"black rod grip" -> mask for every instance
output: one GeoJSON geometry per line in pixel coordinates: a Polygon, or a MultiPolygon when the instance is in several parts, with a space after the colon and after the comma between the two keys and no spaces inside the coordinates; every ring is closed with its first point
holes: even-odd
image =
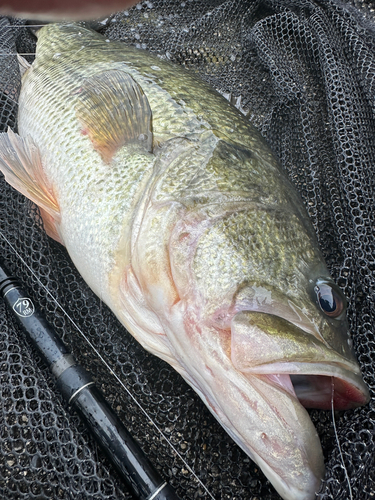
{"type": "Polygon", "coordinates": [[[140,500],[180,500],[170,485],[164,481],[119,419],[94,383],[89,373],[77,363],[50,323],[46,319],[41,311],[22,288],[17,278],[12,277],[0,260],[0,294],[29,338],[50,367],[57,380],[57,386],[68,403],[75,408],[102,449],[140,500]]]}

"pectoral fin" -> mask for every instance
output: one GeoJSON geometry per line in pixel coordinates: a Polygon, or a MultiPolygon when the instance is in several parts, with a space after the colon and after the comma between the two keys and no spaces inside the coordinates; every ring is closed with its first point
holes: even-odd
{"type": "Polygon", "coordinates": [[[60,212],[58,203],[55,195],[45,175],[39,150],[30,137],[22,138],[9,129],[7,133],[0,134],[0,169],[3,173],[7,182],[13,187],[40,207],[42,216],[47,234],[61,243],[62,243],[56,225],[60,219],[60,212]]]}
{"type": "Polygon", "coordinates": [[[17,55],[17,59],[19,64],[19,68],[21,76],[21,79],[25,74],[29,69],[30,69],[31,65],[25,58],[18,54],[17,55]]]}
{"type": "Polygon", "coordinates": [[[110,163],[115,153],[124,145],[133,144],[149,152],[153,151],[152,146],[151,110],[148,100],[139,84],[128,74],[119,70],[113,70],[100,73],[85,80],[81,86],[72,92],[79,97],[76,107],[76,114],[82,126],[82,133],[88,135],[95,149],[101,156],[106,163],[110,163]]]}

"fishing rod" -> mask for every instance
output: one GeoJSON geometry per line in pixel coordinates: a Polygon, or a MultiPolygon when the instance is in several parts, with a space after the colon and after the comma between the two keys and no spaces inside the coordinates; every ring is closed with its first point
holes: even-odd
{"type": "Polygon", "coordinates": [[[0,258],[0,293],[12,314],[28,338],[37,349],[57,380],[57,386],[66,401],[76,410],[103,451],[111,461],[139,500],[180,500],[174,490],[158,473],[129,432],[112,409],[96,386],[90,374],[80,365],[76,361],[53,327],[48,321],[36,303],[23,288],[19,280],[9,272],[0,258]]]}

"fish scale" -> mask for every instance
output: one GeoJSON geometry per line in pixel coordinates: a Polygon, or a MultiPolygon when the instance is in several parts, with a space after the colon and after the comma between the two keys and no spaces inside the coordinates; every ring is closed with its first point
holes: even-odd
{"type": "Polygon", "coordinates": [[[258,464],[285,500],[313,500],[325,468],[318,436],[303,405],[328,409],[332,401],[339,410],[365,404],[369,396],[352,351],[345,313],[345,299],[329,275],[302,203],[259,133],[225,99],[192,74],[144,52],[105,39],[81,24],[46,25],[38,34],[36,60],[23,77],[19,106],[19,136],[11,132],[0,135],[0,166],[9,183],[40,205],[47,232],[65,246],[81,275],[143,347],[170,363],[192,386],[233,439],[258,464]]]}

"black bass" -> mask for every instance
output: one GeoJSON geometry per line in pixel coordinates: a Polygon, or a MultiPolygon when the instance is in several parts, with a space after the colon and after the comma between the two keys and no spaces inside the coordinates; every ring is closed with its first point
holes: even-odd
{"type": "Polygon", "coordinates": [[[10,131],[0,137],[0,166],[9,183],[39,205],[47,233],[65,246],[85,281],[104,300],[134,337],[148,350],[171,364],[193,387],[225,429],[265,473],[281,496],[288,500],[313,500],[324,472],[323,457],[318,435],[304,407],[326,408],[346,409],[367,403],[369,395],[353,353],[347,328],[345,297],[331,279],[317,245],[315,235],[300,200],[258,132],[223,97],[193,75],[150,54],[107,39],[79,24],[46,25],[39,33],[35,63],[25,72],[19,103],[19,136],[10,131]]]}

